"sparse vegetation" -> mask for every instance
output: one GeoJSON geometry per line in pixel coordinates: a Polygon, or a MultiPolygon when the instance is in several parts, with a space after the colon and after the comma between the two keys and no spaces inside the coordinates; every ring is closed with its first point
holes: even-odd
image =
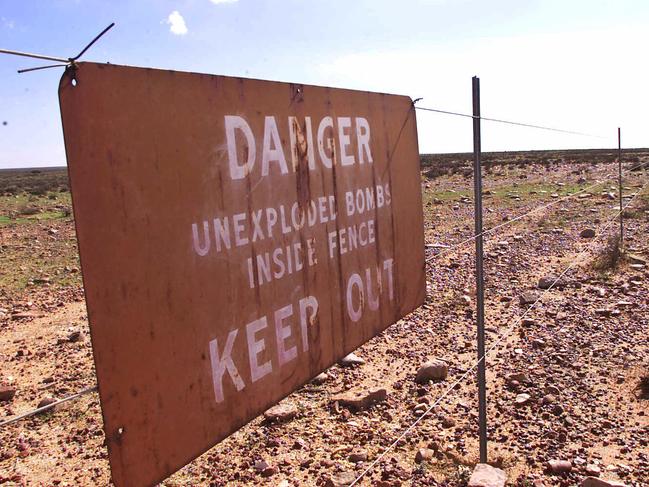
{"type": "Polygon", "coordinates": [[[26,169],[12,169],[0,171],[0,195],[17,195],[23,193],[31,194],[37,196],[43,196],[50,192],[63,192],[68,191],[68,177],[66,168],[56,167],[58,168],[26,169]]]}
{"type": "Polygon", "coordinates": [[[620,245],[620,238],[618,234],[615,234],[610,236],[606,243],[595,256],[593,260],[593,269],[602,272],[607,272],[616,269],[622,256],[620,245]]]}
{"type": "Polygon", "coordinates": [[[640,397],[643,399],[649,399],[649,367],[645,372],[640,378],[638,386],[640,393],[640,397]]]}
{"type": "MultiPolygon", "coordinates": [[[[550,453],[572,460],[574,441],[589,445],[582,454],[587,461],[610,446],[629,469],[627,482],[643,482],[649,471],[637,454],[644,453],[646,406],[649,402],[649,367],[634,368],[619,381],[626,358],[647,356],[645,305],[647,301],[646,269],[649,253],[647,242],[649,195],[638,195],[631,208],[643,217],[627,222],[627,256],[620,255],[616,238],[600,244],[603,267],[617,272],[597,272],[586,256],[565,278],[568,288],[554,287],[529,314],[530,322],[501,346],[507,360],[489,360],[496,379],[489,387],[490,442],[492,465],[508,472],[512,486],[531,487],[537,478],[576,486],[583,476],[581,470],[546,478],[543,468],[550,453]],[[570,426],[559,418],[574,407],[589,414],[571,416],[570,426]],[[518,381],[515,390],[506,377],[527,372],[530,381],[518,381]],[[533,399],[523,407],[516,404],[516,395],[526,393],[533,399]],[[623,426],[626,454],[616,447],[623,426]]],[[[470,246],[433,260],[427,274],[428,291],[425,305],[358,350],[369,363],[356,368],[333,366],[325,383],[307,384],[292,395],[299,413],[292,421],[271,424],[257,418],[161,484],[167,486],[196,485],[283,485],[285,477],[297,485],[322,485],[339,472],[358,472],[368,464],[352,462],[350,455],[356,448],[364,450],[370,463],[416,419],[413,408],[436,399],[447,384],[417,385],[410,379],[431,351],[452,361],[453,370],[467,370],[475,359],[472,307],[457,298],[465,295],[472,301],[474,255],[470,246]],[[365,412],[331,409],[330,397],[342,390],[372,387],[378,383],[388,385],[388,401],[365,412]],[[254,465],[263,459],[272,468],[259,471],[254,465]]],[[[1,367],[4,377],[11,376],[19,392],[7,407],[6,417],[33,408],[44,394],[59,397],[89,386],[96,380],[82,291],[69,192],[52,185],[39,195],[13,180],[10,191],[0,192],[0,317],[1,367]],[[68,342],[69,328],[80,329],[83,339],[68,342]],[[31,312],[43,318],[17,317],[31,312]]],[[[514,222],[486,239],[488,327],[503,331],[522,310],[516,295],[537,285],[541,276],[556,276],[592,241],[578,237],[583,228],[600,229],[616,210],[617,201],[609,199],[600,186],[581,198],[570,198],[514,222]]],[[[65,478],[78,485],[106,485],[110,478],[99,404],[94,394],[58,410],[0,430],[0,480],[19,474],[26,485],[46,484],[50,478],[65,478]],[[64,430],[73,448],[61,448],[59,432],[64,430]]],[[[448,487],[466,486],[477,455],[475,379],[457,384],[451,400],[440,405],[367,475],[363,482],[448,487]],[[438,453],[431,461],[416,463],[416,450],[425,444],[438,453]]],[[[490,228],[585,187],[615,171],[617,165],[593,167],[585,152],[577,165],[563,164],[574,157],[554,151],[541,155],[508,153],[506,161],[489,161],[485,166],[485,228],[490,228]]],[[[444,245],[461,241],[473,235],[473,191],[470,156],[457,171],[451,157],[445,168],[449,175],[430,180],[425,166],[421,175],[427,255],[437,254],[444,245]]],[[[647,178],[631,173],[624,184],[636,191],[647,178]]],[[[26,173],[25,180],[43,178],[44,172],[26,173]]]]}

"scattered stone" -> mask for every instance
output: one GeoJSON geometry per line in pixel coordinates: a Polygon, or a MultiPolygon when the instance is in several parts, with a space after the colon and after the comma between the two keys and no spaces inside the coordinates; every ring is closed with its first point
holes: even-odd
{"type": "Polygon", "coordinates": [[[571,461],[554,459],[549,461],[547,465],[550,472],[554,474],[569,473],[572,469],[572,465],[571,461]]]}
{"type": "Polygon", "coordinates": [[[298,413],[297,407],[292,404],[279,404],[267,410],[264,414],[265,419],[270,422],[283,422],[288,421],[296,417],[298,413]]]}
{"type": "Polygon", "coordinates": [[[594,229],[592,229],[588,228],[581,231],[580,236],[582,238],[594,238],[596,235],[596,233],[594,229]]]}
{"type": "Polygon", "coordinates": [[[545,404],[552,404],[556,402],[557,400],[556,396],[552,394],[546,394],[542,399],[542,403],[545,404]]]}
{"type": "Polygon", "coordinates": [[[521,305],[528,305],[532,304],[536,302],[538,298],[537,294],[533,292],[524,292],[519,296],[519,300],[521,305]]]}
{"type": "Polygon", "coordinates": [[[515,401],[516,406],[523,406],[527,404],[531,401],[531,397],[530,395],[525,393],[521,393],[516,396],[515,401]]]}
{"type": "Polygon", "coordinates": [[[81,331],[77,330],[73,331],[68,335],[67,341],[72,342],[72,343],[77,342],[81,339],[82,333],[81,335],[81,331]]]}
{"type": "Polygon", "coordinates": [[[601,473],[601,470],[599,466],[594,464],[588,464],[585,469],[585,473],[590,476],[595,477],[599,477],[601,473]]]}
{"type": "Polygon", "coordinates": [[[491,466],[491,465],[480,463],[476,465],[468,483],[468,487],[504,487],[507,480],[507,474],[502,470],[491,466]]]}
{"type": "Polygon", "coordinates": [[[312,383],[317,384],[315,385],[320,385],[326,382],[330,377],[327,373],[323,372],[322,372],[312,379],[312,383]]]}
{"type": "Polygon", "coordinates": [[[434,359],[434,360],[424,363],[417,372],[415,379],[417,383],[424,383],[433,380],[444,380],[448,375],[448,364],[442,360],[434,359]]]}
{"type": "Polygon", "coordinates": [[[513,374],[509,374],[506,378],[507,382],[510,382],[515,381],[519,383],[528,383],[529,381],[527,374],[523,373],[511,373],[513,374]]]}
{"type": "Polygon", "coordinates": [[[292,449],[297,450],[301,450],[306,448],[307,444],[305,440],[299,437],[297,438],[296,438],[292,446],[292,449]]]}
{"type": "Polygon", "coordinates": [[[270,466],[265,469],[261,471],[261,476],[266,478],[270,477],[274,475],[278,472],[278,468],[274,466],[270,466]]]}
{"type": "Polygon", "coordinates": [[[356,475],[352,472],[343,472],[341,473],[335,474],[328,478],[325,484],[325,487],[347,487],[356,480],[356,475]]]}
{"type": "Polygon", "coordinates": [[[537,338],[532,341],[532,347],[537,349],[541,349],[545,348],[546,344],[546,343],[544,340],[540,339],[537,338]]]}
{"type": "Polygon", "coordinates": [[[546,290],[552,288],[552,287],[558,289],[563,289],[567,287],[567,283],[565,280],[551,276],[547,276],[539,279],[538,286],[539,289],[546,290]]]}
{"type": "Polygon", "coordinates": [[[365,360],[359,357],[353,353],[351,353],[341,359],[340,362],[341,366],[351,367],[365,364],[365,360]]]}
{"type": "Polygon", "coordinates": [[[16,320],[20,319],[39,318],[45,316],[44,313],[33,311],[29,311],[25,312],[17,312],[12,314],[12,319],[16,320]]]}
{"type": "Polygon", "coordinates": [[[417,452],[415,456],[415,462],[419,464],[425,462],[429,461],[433,459],[435,455],[435,451],[432,449],[426,448],[422,448],[417,451],[417,452]]]}
{"type": "Polygon", "coordinates": [[[547,394],[551,394],[558,397],[560,395],[560,391],[558,387],[551,385],[549,385],[545,387],[545,393],[547,394]]]}
{"type": "Polygon", "coordinates": [[[580,487],[626,487],[626,484],[621,483],[614,481],[601,479],[596,477],[591,476],[586,478],[581,482],[580,487]]]}
{"type": "Polygon", "coordinates": [[[37,408],[40,408],[51,405],[57,401],[55,398],[49,397],[45,397],[38,403],[37,408]]]}
{"type": "Polygon", "coordinates": [[[351,452],[348,458],[350,462],[355,463],[363,462],[367,461],[368,457],[368,454],[366,450],[360,449],[355,449],[355,450],[351,452]]]}
{"type": "Polygon", "coordinates": [[[385,401],[387,397],[387,391],[383,388],[376,388],[369,391],[349,391],[336,397],[332,398],[332,402],[338,402],[339,405],[357,411],[364,410],[369,408],[376,403],[385,401]]]}
{"type": "Polygon", "coordinates": [[[264,477],[269,477],[277,473],[277,468],[268,465],[268,464],[264,459],[256,461],[253,467],[255,470],[257,472],[264,477]]]}
{"type": "Polygon", "coordinates": [[[447,416],[442,419],[442,424],[443,428],[451,428],[456,426],[456,421],[451,417],[447,416]]]}
{"type": "Polygon", "coordinates": [[[16,389],[8,386],[0,386],[0,402],[7,402],[12,400],[16,393],[16,389]]]}

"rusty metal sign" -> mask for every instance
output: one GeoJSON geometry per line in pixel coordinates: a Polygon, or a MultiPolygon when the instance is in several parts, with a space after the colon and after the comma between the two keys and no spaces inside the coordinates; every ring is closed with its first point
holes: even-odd
{"type": "Polygon", "coordinates": [[[165,478],[422,303],[425,295],[423,223],[415,113],[409,97],[217,76],[87,63],[81,63],[62,77],[59,93],[78,239],[95,362],[113,480],[117,486],[154,484],[165,478]]]}

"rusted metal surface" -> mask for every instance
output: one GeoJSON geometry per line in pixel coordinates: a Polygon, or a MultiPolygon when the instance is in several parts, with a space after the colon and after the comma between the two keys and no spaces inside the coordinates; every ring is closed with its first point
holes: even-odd
{"type": "Polygon", "coordinates": [[[113,479],[116,485],[151,485],[165,478],[422,303],[425,295],[423,223],[415,113],[408,97],[244,79],[79,62],[77,69],[62,76],[59,92],[75,216],[97,376],[113,479]]]}

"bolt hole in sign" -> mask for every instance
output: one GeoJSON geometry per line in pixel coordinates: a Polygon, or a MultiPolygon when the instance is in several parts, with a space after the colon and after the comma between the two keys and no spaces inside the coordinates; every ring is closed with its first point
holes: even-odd
{"type": "Polygon", "coordinates": [[[81,62],[61,78],[59,93],[78,241],[100,397],[113,480],[117,487],[151,485],[164,479],[421,304],[425,295],[423,224],[416,117],[409,97],[255,80],[81,62]]]}

